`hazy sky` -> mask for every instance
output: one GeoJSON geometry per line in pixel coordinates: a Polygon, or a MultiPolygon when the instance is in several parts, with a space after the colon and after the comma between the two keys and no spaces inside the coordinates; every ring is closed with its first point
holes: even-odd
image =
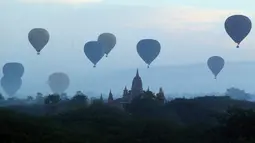
{"type": "MultiPolygon", "coordinates": [[[[243,43],[240,49],[234,49],[235,45],[225,32],[224,27],[224,22],[228,15],[241,13],[249,16],[252,20],[253,16],[252,5],[255,4],[252,0],[246,0],[246,2],[227,0],[223,2],[219,0],[206,1],[200,0],[163,0],[148,0],[1,0],[1,15],[0,39],[1,51],[1,61],[12,60],[23,61],[30,65],[36,61],[47,62],[52,61],[44,66],[53,66],[57,65],[61,66],[67,63],[76,63],[87,68],[92,66],[83,54],[83,47],[85,42],[96,39],[99,34],[103,32],[113,32],[117,37],[117,45],[110,55],[109,59],[103,59],[98,66],[105,68],[137,67],[145,65],[136,52],[136,45],[139,40],[143,38],[153,38],[159,40],[162,46],[162,51],[160,55],[153,65],[185,64],[190,63],[204,62],[208,56],[215,55],[223,56],[228,60],[255,60],[253,47],[255,44],[252,39],[255,32],[251,32],[249,36],[243,43]],[[36,27],[42,27],[48,29],[51,35],[51,39],[49,43],[42,53],[40,57],[36,56],[34,51],[27,41],[27,34],[29,30],[36,27]]],[[[67,65],[71,67],[77,65],[67,65]]]]}
{"type": "Polygon", "coordinates": [[[188,64],[193,63],[205,63],[208,57],[216,55],[224,57],[226,61],[255,61],[255,36],[253,30],[250,34],[243,42],[240,49],[235,49],[235,43],[229,38],[224,29],[224,22],[227,17],[233,14],[244,14],[248,16],[253,20],[255,12],[254,8],[255,0],[245,0],[245,2],[238,0],[142,0],[0,0],[0,7],[1,11],[0,16],[0,64],[1,66],[10,61],[18,61],[24,64],[26,71],[25,78],[32,79],[38,74],[46,81],[49,74],[56,71],[63,71],[73,76],[84,74],[85,75],[103,73],[115,69],[147,67],[136,52],[136,45],[138,41],[144,38],[153,38],[159,40],[162,46],[162,52],[151,66],[188,64]],[[111,32],[115,34],[117,38],[117,44],[114,50],[110,53],[109,58],[102,60],[98,65],[98,69],[92,69],[93,66],[83,53],[83,47],[85,43],[91,40],[96,40],[98,35],[103,32],[111,32]],[[37,56],[35,51],[29,43],[27,39],[27,35],[30,30],[36,27],[46,28],[50,32],[51,38],[49,43],[42,52],[40,56],[37,56]]]}

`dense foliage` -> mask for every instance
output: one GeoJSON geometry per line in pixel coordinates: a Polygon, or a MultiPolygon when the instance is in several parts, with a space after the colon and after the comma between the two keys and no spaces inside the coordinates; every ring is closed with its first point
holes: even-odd
{"type": "Polygon", "coordinates": [[[115,142],[132,143],[208,143],[228,143],[253,143],[255,140],[254,134],[255,130],[255,104],[251,102],[234,100],[226,96],[221,97],[209,96],[190,99],[178,99],[162,104],[156,95],[150,92],[146,92],[145,94],[133,100],[132,103],[122,109],[103,102],[101,98],[93,102],[89,103],[87,97],[80,93],[70,99],[63,101],[55,95],[51,95],[45,98],[45,104],[11,106],[0,109],[1,142],[6,143],[17,143],[21,142],[32,143],[97,143],[111,143],[115,142]]]}

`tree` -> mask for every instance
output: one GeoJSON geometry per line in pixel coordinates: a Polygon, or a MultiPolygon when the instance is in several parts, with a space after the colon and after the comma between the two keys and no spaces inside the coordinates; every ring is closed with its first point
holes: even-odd
{"type": "Polygon", "coordinates": [[[18,99],[14,97],[10,97],[6,100],[10,101],[14,101],[18,99]]]}
{"type": "Polygon", "coordinates": [[[57,109],[57,102],[58,104],[61,100],[60,95],[56,94],[50,94],[52,95],[48,95],[45,99],[44,102],[47,106],[46,107],[47,114],[52,114],[56,113],[57,109]]]}
{"type": "Polygon", "coordinates": [[[135,116],[141,117],[144,118],[155,118],[159,117],[160,114],[162,114],[162,110],[160,110],[161,107],[159,103],[156,99],[156,98],[155,94],[150,91],[147,91],[138,96],[133,99],[130,105],[128,105],[127,110],[132,114],[135,116]]]}
{"type": "Polygon", "coordinates": [[[140,95],[142,99],[148,99],[155,100],[156,98],[156,96],[153,92],[149,91],[145,91],[144,93],[140,95]]]}
{"type": "Polygon", "coordinates": [[[68,97],[66,93],[62,93],[60,96],[61,100],[65,100],[64,101],[68,100],[68,97]]]}
{"type": "Polygon", "coordinates": [[[4,101],[5,100],[4,96],[0,93],[0,101],[4,101]]]}
{"type": "Polygon", "coordinates": [[[255,130],[255,113],[254,111],[250,109],[248,110],[236,108],[229,108],[226,113],[222,115],[219,119],[220,126],[218,128],[220,131],[222,138],[225,138],[227,142],[239,143],[240,142],[246,142],[244,143],[254,142],[255,140],[254,134],[255,130]]]}
{"type": "Polygon", "coordinates": [[[72,103],[76,104],[76,106],[87,106],[88,104],[88,98],[85,94],[80,91],[78,91],[74,97],[73,95],[73,98],[71,100],[72,103]]]}
{"type": "Polygon", "coordinates": [[[59,103],[61,99],[60,100],[60,95],[56,94],[52,94],[48,96],[45,98],[45,104],[50,105],[51,104],[55,104],[59,103]]]}
{"type": "Polygon", "coordinates": [[[27,99],[27,101],[33,101],[35,99],[31,96],[28,96],[27,99]]]}
{"type": "Polygon", "coordinates": [[[241,100],[249,100],[251,97],[251,95],[247,93],[243,90],[241,90],[237,88],[229,88],[228,90],[227,88],[226,95],[227,95],[231,97],[232,99],[241,100]]]}
{"type": "Polygon", "coordinates": [[[36,99],[35,99],[38,104],[44,104],[44,98],[42,93],[38,92],[36,96],[36,99]]]}
{"type": "Polygon", "coordinates": [[[94,101],[93,99],[92,105],[100,104],[104,104],[103,103],[100,99],[95,99],[94,101]]]}
{"type": "Polygon", "coordinates": [[[92,100],[91,105],[103,105],[104,104],[104,100],[100,99],[93,99],[93,102],[92,100]]]}

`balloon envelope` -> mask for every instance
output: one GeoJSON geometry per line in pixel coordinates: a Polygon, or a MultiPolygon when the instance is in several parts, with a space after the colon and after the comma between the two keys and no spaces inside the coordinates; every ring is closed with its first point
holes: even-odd
{"type": "Polygon", "coordinates": [[[137,51],[139,55],[144,61],[145,63],[149,65],[156,59],[159,54],[161,49],[161,45],[160,44],[157,40],[149,39],[145,39],[140,41],[139,41],[137,45],[137,51]]]}
{"type": "Polygon", "coordinates": [[[33,29],[29,32],[28,37],[29,40],[31,44],[38,53],[40,53],[41,50],[45,47],[49,40],[50,36],[48,31],[42,28],[37,28],[33,29]]]}
{"type": "Polygon", "coordinates": [[[58,72],[59,73],[54,73],[49,76],[48,83],[53,93],[57,93],[59,94],[64,93],[65,90],[69,87],[70,81],[68,75],[64,73],[58,72]]]}
{"type": "Polygon", "coordinates": [[[87,57],[94,65],[94,67],[95,67],[97,63],[101,60],[104,55],[104,52],[102,44],[96,41],[91,41],[87,43],[86,43],[84,47],[84,52],[87,57]]]}
{"type": "Polygon", "coordinates": [[[20,88],[22,84],[22,80],[21,78],[7,77],[5,76],[1,78],[1,85],[4,90],[5,91],[7,95],[12,96],[14,96],[16,93],[20,88]]]}
{"type": "Polygon", "coordinates": [[[115,35],[114,35],[110,33],[105,33],[101,34],[98,38],[98,43],[99,41],[102,45],[104,50],[104,52],[107,56],[115,46],[116,44],[116,39],[115,35]]]}
{"type": "Polygon", "coordinates": [[[213,56],[209,58],[207,62],[207,64],[212,73],[214,74],[216,80],[218,74],[220,73],[224,66],[225,62],[223,58],[219,56],[213,56]]]}
{"type": "Polygon", "coordinates": [[[3,70],[4,77],[5,76],[7,77],[12,76],[17,78],[21,78],[23,76],[24,72],[24,68],[22,64],[21,63],[11,62],[12,63],[7,63],[4,65],[2,70],[3,70]]]}
{"type": "Polygon", "coordinates": [[[252,27],[252,23],[250,19],[246,16],[242,15],[235,15],[228,17],[225,22],[225,29],[227,33],[232,39],[233,41],[239,45],[250,32],[252,27]]]}

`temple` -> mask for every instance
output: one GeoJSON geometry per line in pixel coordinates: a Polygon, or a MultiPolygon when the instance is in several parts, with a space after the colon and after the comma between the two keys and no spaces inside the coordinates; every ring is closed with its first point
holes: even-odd
{"type": "Polygon", "coordinates": [[[143,86],[141,77],[140,77],[138,69],[137,70],[136,75],[133,80],[132,83],[131,93],[131,97],[133,98],[143,93],[143,86]]]}
{"type": "Polygon", "coordinates": [[[139,74],[138,68],[136,74],[136,75],[133,79],[132,83],[131,90],[128,90],[126,86],[123,92],[123,95],[121,103],[129,103],[136,97],[140,95],[144,92],[143,87],[142,80],[139,74]]]}
{"type": "MultiPolygon", "coordinates": [[[[127,90],[129,89],[126,87],[124,88],[122,97],[114,100],[112,92],[110,91],[108,98],[108,103],[113,105],[116,106],[123,108],[123,106],[124,106],[131,103],[133,99],[140,95],[144,93],[143,87],[143,83],[141,78],[139,74],[139,70],[137,69],[135,77],[133,79],[132,83],[131,90],[127,90]]],[[[158,94],[157,93],[158,98],[164,102],[165,99],[163,90],[161,87],[158,94]]],[[[150,90],[149,88],[148,86],[148,90],[150,90]]]]}

